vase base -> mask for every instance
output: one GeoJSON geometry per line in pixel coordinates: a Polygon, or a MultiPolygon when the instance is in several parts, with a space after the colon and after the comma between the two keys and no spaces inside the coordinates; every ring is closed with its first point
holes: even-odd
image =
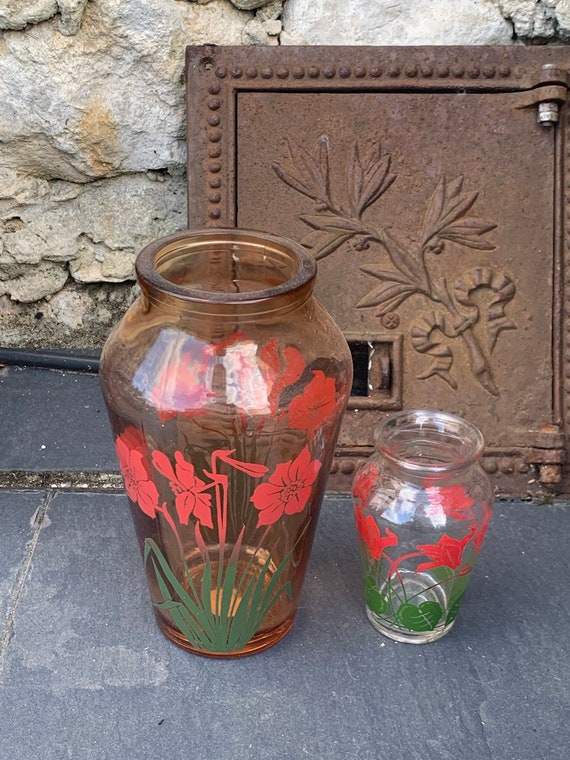
{"type": "Polygon", "coordinates": [[[246,656],[260,652],[276,644],[291,630],[295,617],[291,616],[274,628],[257,633],[242,649],[227,651],[206,651],[192,646],[180,631],[173,626],[161,615],[159,611],[155,609],[155,616],[159,627],[162,632],[170,641],[186,651],[203,656],[213,658],[234,658],[246,656]]]}
{"type": "Polygon", "coordinates": [[[425,631],[412,631],[399,628],[394,628],[386,626],[370,609],[366,608],[366,613],[368,618],[376,630],[383,635],[395,641],[402,643],[421,644],[433,642],[443,637],[450,631],[453,626],[455,621],[443,626],[439,626],[433,630],[425,631]]]}

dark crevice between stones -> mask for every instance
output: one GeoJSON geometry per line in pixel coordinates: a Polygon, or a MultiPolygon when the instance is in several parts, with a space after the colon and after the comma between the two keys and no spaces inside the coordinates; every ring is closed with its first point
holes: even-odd
{"type": "Polygon", "coordinates": [[[21,490],[48,490],[67,491],[80,490],[103,491],[113,491],[120,492],[124,490],[123,480],[118,472],[86,471],[40,471],[12,470],[10,471],[0,471],[0,489],[21,490]]]}

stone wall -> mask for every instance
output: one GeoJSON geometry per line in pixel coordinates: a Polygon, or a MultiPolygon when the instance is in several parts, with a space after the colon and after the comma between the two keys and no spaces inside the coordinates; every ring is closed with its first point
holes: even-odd
{"type": "Polygon", "coordinates": [[[185,227],[184,47],[190,44],[274,45],[281,44],[502,44],[564,42],[570,37],[570,0],[298,0],[0,0],[0,346],[98,346],[134,296],[133,261],[140,248],[153,238],[185,227]]]}

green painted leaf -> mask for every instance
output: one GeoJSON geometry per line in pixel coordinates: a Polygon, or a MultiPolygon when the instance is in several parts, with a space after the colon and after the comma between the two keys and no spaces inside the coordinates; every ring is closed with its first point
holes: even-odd
{"type": "Polygon", "coordinates": [[[176,602],[171,599],[167,599],[162,602],[155,602],[154,605],[157,608],[169,612],[174,609],[178,609],[180,603],[176,602]]]}
{"type": "Polygon", "coordinates": [[[375,587],[369,587],[365,589],[365,600],[368,607],[374,613],[381,615],[387,610],[387,601],[375,587]]]}
{"type": "Polygon", "coordinates": [[[237,650],[244,647],[255,633],[251,628],[251,617],[250,613],[251,607],[251,598],[255,583],[255,578],[252,578],[240,596],[240,600],[234,614],[231,618],[228,630],[227,645],[229,651],[237,650]]]}
{"type": "Polygon", "coordinates": [[[152,563],[154,567],[158,585],[165,600],[161,603],[154,603],[157,608],[167,610],[175,624],[192,645],[199,649],[212,650],[212,644],[211,639],[198,620],[188,610],[182,603],[174,601],[171,596],[167,585],[153,557],[152,563]]]}
{"type": "Polygon", "coordinates": [[[205,563],[205,564],[202,576],[202,604],[205,609],[212,614],[214,622],[217,619],[217,609],[212,609],[212,569],[209,561],[205,563]]]}
{"type": "MultiPolygon", "coordinates": [[[[166,582],[167,580],[175,594],[180,600],[180,606],[171,612],[175,624],[179,626],[180,616],[191,625],[195,623],[200,631],[204,631],[210,642],[216,638],[216,627],[210,606],[205,607],[198,596],[196,603],[186,591],[172,570],[157,544],[151,539],[147,539],[145,543],[145,556],[147,560],[151,552],[155,555],[152,559],[159,589],[165,601],[174,601],[166,582]]],[[[197,647],[212,650],[212,646],[208,647],[189,638],[190,642],[197,647]]],[[[179,629],[188,637],[188,626],[179,629]]]]}
{"type": "Polygon", "coordinates": [[[239,547],[236,547],[228,565],[214,578],[210,561],[205,563],[199,593],[189,573],[186,573],[191,590],[190,595],[170,567],[158,545],[151,539],[146,539],[144,557],[146,562],[151,561],[163,601],[155,603],[155,607],[169,613],[174,623],[193,646],[204,651],[217,652],[238,651],[246,646],[277,601],[284,593],[292,599],[292,586],[290,581],[283,582],[283,576],[289,564],[295,547],[291,548],[267,583],[271,558],[267,558],[259,572],[250,575],[250,562],[241,577],[237,577],[237,556],[239,547]]]}
{"type": "Polygon", "coordinates": [[[432,601],[426,601],[417,606],[410,604],[405,604],[400,607],[398,611],[398,615],[402,623],[410,630],[418,632],[430,631],[434,630],[441,618],[443,613],[441,606],[438,602],[432,601]]]}
{"type": "Polygon", "coordinates": [[[234,615],[231,619],[228,635],[227,644],[228,651],[241,649],[249,642],[279,597],[284,592],[291,596],[292,589],[289,581],[276,590],[279,580],[289,562],[292,551],[286,556],[271,578],[267,588],[262,590],[271,560],[269,556],[258,574],[251,577],[244,590],[234,615]]]}
{"type": "Polygon", "coordinates": [[[283,573],[286,569],[294,550],[290,550],[271,577],[270,581],[262,597],[258,615],[257,627],[260,625],[277,599],[282,590],[285,589],[290,597],[292,596],[291,586],[290,581],[284,584],[277,593],[274,593],[283,573]]]}
{"type": "Polygon", "coordinates": [[[368,575],[364,577],[363,582],[365,593],[369,589],[375,589],[376,587],[376,581],[373,575],[368,575]]]}
{"type": "Polygon", "coordinates": [[[452,622],[457,615],[470,580],[471,575],[470,571],[454,579],[449,591],[449,600],[448,611],[445,623],[446,625],[452,622]]]}
{"type": "Polygon", "coordinates": [[[231,620],[230,609],[233,603],[235,603],[237,595],[236,584],[237,564],[233,562],[230,562],[227,567],[224,578],[222,589],[222,593],[220,609],[220,619],[226,621],[226,628],[227,626],[227,622],[231,620]]]}

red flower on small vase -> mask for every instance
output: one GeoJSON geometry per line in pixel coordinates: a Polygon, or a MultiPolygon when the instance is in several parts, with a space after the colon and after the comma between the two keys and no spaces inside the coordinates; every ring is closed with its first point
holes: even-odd
{"type": "Polygon", "coordinates": [[[396,534],[387,528],[385,532],[386,536],[382,536],[380,529],[372,515],[363,516],[361,508],[358,505],[355,509],[356,523],[357,530],[361,538],[366,545],[373,559],[379,560],[381,556],[388,547],[397,545],[398,541],[396,534]]]}
{"type": "Polygon", "coordinates": [[[115,441],[116,452],[128,497],[140,507],[142,511],[150,517],[154,519],[158,503],[158,491],[151,478],[151,469],[148,457],[146,442],[141,432],[133,427],[128,427],[115,441]]]}
{"type": "Polygon", "coordinates": [[[268,482],[260,484],[255,490],[251,498],[255,508],[259,510],[258,527],[275,523],[284,513],[290,515],[303,511],[312,493],[312,488],[321,467],[321,462],[317,460],[312,460],[308,446],[306,446],[295,459],[278,465],[270,476],[268,482]]]}
{"type": "Polygon", "coordinates": [[[487,503],[483,502],[482,504],[483,512],[482,520],[476,528],[473,541],[477,554],[481,549],[485,536],[493,514],[492,510],[487,503]]]}
{"type": "Polygon", "coordinates": [[[463,487],[458,485],[440,487],[434,486],[428,486],[426,490],[431,505],[435,507],[440,507],[448,517],[461,520],[472,518],[472,508],[474,504],[474,500],[468,496],[463,487]]]}
{"type": "Polygon", "coordinates": [[[193,465],[185,460],[180,450],[175,452],[175,469],[166,455],[159,451],[153,451],[152,460],[154,467],[169,480],[170,487],[175,495],[175,507],[181,524],[187,525],[190,515],[194,515],[200,524],[209,528],[213,527],[211,511],[211,495],[204,491],[211,486],[195,476],[195,470],[193,465]]]}
{"type": "Polygon", "coordinates": [[[373,489],[379,477],[379,466],[367,464],[362,470],[361,468],[354,480],[352,494],[356,501],[363,506],[367,504],[370,498],[373,489]]]}
{"type": "Polygon", "coordinates": [[[334,379],[325,375],[322,370],[314,370],[312,378],[301,395],[294,398],[289,406],[289,422],[295,428],[307,431],[308,435],[312,435],[334,412],[336,404],[336,388],[334,379]]]}
{"type": "Polygon", "coordinates": [[[458,569],[462,563],[463,551],[476,531],[473,527],[469,534],[460,540],[444,534],[436,545],[417,545],[417,549],[421,552],[425,552],[431,561],[420,564],[416,569],[416,572],[420,572],[430,569],[442,566],[446,566],[452,569],[458,569]]]}

